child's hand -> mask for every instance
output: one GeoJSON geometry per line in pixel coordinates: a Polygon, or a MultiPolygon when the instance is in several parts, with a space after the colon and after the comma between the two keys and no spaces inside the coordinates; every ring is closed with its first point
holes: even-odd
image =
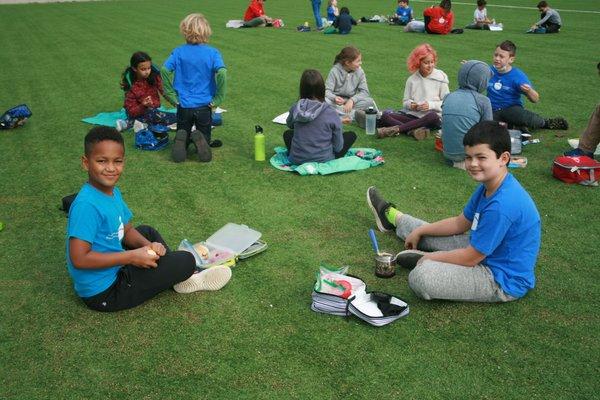
{"type": "Polygon", "coordinates": [[[148,96],[142,100],[142,105],[144,105],[146,107],[152,107],[152,100],[150,96],[148,96]]]}
{"type": "Polygon", "coordinates": [[[152,242],[149,247],[152,250],[159,256],[164,256],[166,253],[166,249],[162,243],[156,242],[152,242]]]}
{"type": "Polygon", "coordinates": [[[159,258],[156,252],[149,247],[151,246],[145,246],[134,250],[130,250],[131,258],[130,264],[134,265],[140,268],[156,268],[157,264],[156,262],[159,258]]]}
{"type": "Polygon", "coordinates": [[[425,111],[429,110],[429,107],[428,102],[424,102],[419,105],[418,104],[417,110],[421,111],[425,111]]]}
{"type": "Polygon", "coordinates": [[[521,90],[526,96],[531,90],[531,86],[527,84],[523,84],[519,86],[521,90]]]}
{"type": "Polygon", "coordinates": [[[405,245],[405,249],[412,250],[416,250],[421,237],[421,235],[415,230],[414,230],[406,237],[404,247],[405,245]]]}
{"type": "Polygon", "coordinates": [[[345,103],[345,99],[339,96],[336,96],[335,99],[335,103],[338,105],[343,105],[345,103]]]}
{"type": "Polygon", "coordinates": [[[349,99],[343,106],[343,109],[345,113],[349,113],[352,111],[354,104],[353,100],[349,99]]]}
{"type": "Polygon", "coordinates": [[[418,104],[414,102],[411,102],[410,105],[410,110],[416,111],[417,109],[418,111],[418,104]]]}

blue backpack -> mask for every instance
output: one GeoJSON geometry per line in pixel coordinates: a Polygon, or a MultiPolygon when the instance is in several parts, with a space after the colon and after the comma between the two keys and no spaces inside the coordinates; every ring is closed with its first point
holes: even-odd
{"type": "Polygon", "coordinates": [[[168,134],[159,138],[149,129],[144,129],[135,133],[135,146],[137,149],[144,150],[155,151],[164,149],[168,145],[169,141],[168,134]]]}
{"type": "Polygon", "coordinates": [[[32,113],[26,104],[21,104],[6,111],[0,118],[0,129],[11,129],[20,126],[24,125],[27,120],[32,114],[32,113]]]}

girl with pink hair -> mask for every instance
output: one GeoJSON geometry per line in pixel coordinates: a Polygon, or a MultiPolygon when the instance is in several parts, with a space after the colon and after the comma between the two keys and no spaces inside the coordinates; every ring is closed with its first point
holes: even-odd
{"type": "Polygon", "coordinates": [[[412,51],[407,60],[407,68],[412,74],[407,80],[404,93],[403,108],[400,112],[384,112],[380,120],[381,128],[378,129],[378,138],[397,136],[402,133],[413,137],[417,140],[422,140],[426,138],[430,129],[439,129],[441,124],[441,107],[444,97],[449,93],[448,78],[444,72],[436,68],[437,60],[437,53],[430,44],[421,44],[412,51]]]}

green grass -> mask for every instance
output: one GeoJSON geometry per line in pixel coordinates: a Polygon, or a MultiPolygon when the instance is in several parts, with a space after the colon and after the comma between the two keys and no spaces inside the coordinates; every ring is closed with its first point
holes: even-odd
{"type": "MultiPolygon", "coordinates": [[[[477,398],[538,399],[599,398],[598,252],[600,195],[597,189],[562,184],[549,174],[552,158],[567,148],[566,139],[550,131],[538,132],[542,143],[524,148],[529,167],[513,172],[535,199],[542,217],[543,235],[535,290],[521,301],[500,305],[424,302],[408,289],[406,270],[389,280],[375,279],[367,229],[374,224],[363,197],[367,186],[376,185],[404,211],[431,221],[459,213],[476,184],[463,172],[445,167],[431,140],[417,142],[404,138],[377,141],[360,130],[357,145],[382,149],[387,162],[383,167],[326,177],[300,177],[252,160],[253,124],[264,125],[269,149],[282,144],[282,128],[269,121],[295,101],[300,74],[306,68],[316,68],[326,75],[338,50],[350,43],[360,47],[372,95],[382,108],[399,107],[407,74],[404,61],[412,47],[428,40],[439,52],[439,67],[449,75],[453,91],[460,59],[491,60],[494,44],[509,38],[518,44],[517,65],[525,70],[541,95],[541,102],[527,107],[546,116],[564,115],[571,124],[568,137],[578,137],[598,99],[599,14],[564,12],[565,29],[558,35],[526,35],[522,33],[537,17],[537,11],[488,7],[489,14],[506,25],[503,33],[471,32],[443,37],[401,33],[401,29],[375,24],[359,25],[348,37],[296,32],[294,27],[312,19],[308,0],[267,1],[267,13],[285,19],[285,29],[228,30],[225,21],[241,17],[246,0],[174,1],[128,1],[0,6],[0,110],[25,102],[35,114],[23,129],[0,132],[0,219],[6,225],[0,236],[0,399],[73,398],[367,398],[422,399],[477,398]],[[189,11],[205,12],[215,30],[211,43],[221,50],[230,75],[223,125],[213,133],[225,142],[208,165],[191,160],[177,166],[169,160],[169,152],[136,152],[130,134],[126,134],[127,164],[120,186],[137,222],[156,226],[173,247],[184,237],[198,242],[228,222],[245,223],[262,232],[270,249],[236,266],[231,283],[219,292],[182,295],[167,292],[133,310],[107,315],[87,310],[74,294],[64,261],[65,216],[57,209],[61,197],[77,190],[86,178],[79,165],[83,137],[90,127],[79,119],[122,106],[118,78],[133,51],[148,51],[159,65],[181,41],[177,24],[189,11]],[[314,273],[320,263],[346,264],[373,289],[397,294],[411,304],[410,317],[377,330],[357,320],[314,314],[309,308],[314,273]]],[[[395,2],[346,0],[354,17],[392,12],[395,2]]],[[[553,1],[557,9],[599,10],[597,1],[553,1]]],[[[475,6],[454,6],[458,27],[469,23],[475,6]]],[[[402,245],[395,237],[379,235],[382,248],[397,252],[402,245]]],[[[510,0],[501,3],[532,7],[535,2],[510,0]]],[[[418,14],[426,3],[412,2],[418,14]]]]}

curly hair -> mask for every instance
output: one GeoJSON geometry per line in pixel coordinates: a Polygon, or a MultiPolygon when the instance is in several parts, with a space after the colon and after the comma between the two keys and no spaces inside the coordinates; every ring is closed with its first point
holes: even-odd
{"type": "Polygon", "coordinates": [[[432,55],[435,63],[437,64],[437,54],[433,47],[430,44],[426,43],[418,46],[411,52],[407,59],[407,67],[410,72],[413,73],[419,69],[420,64],[423,59],[429,55],[432,55]]]}
{"type": "Polygon", "coordinates": [[[188,44],[193,44],[208,43],[209,38],[212,34],[212,30],[208,21],[203,14],[198,13],[194,13],[185,17],[180,24],[180,31],[188,44]]]}

